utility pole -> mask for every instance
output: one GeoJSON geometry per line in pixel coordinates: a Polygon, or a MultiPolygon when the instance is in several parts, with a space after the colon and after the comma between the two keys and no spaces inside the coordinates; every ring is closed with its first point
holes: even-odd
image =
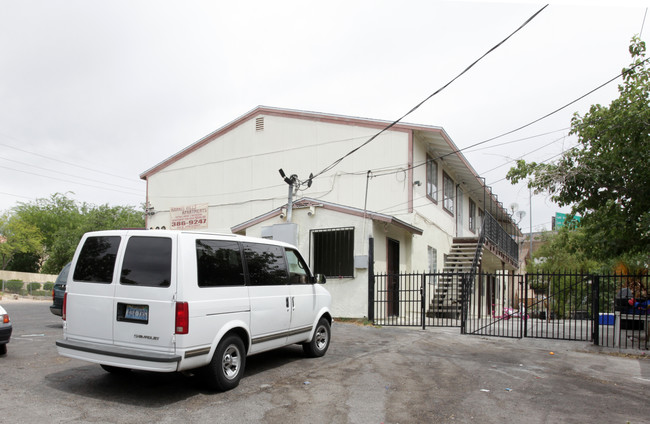
{"type": "Polygon", "coordinates": [[[288,185],[289,186],[288,191],[287,219],[287,222],[291,222],[292,218],[292,213],[293,193],[295,184],[298,178],[296,174],[293,174],[288,178],[282,169],[278,169],[281,176],[288,185]]]}

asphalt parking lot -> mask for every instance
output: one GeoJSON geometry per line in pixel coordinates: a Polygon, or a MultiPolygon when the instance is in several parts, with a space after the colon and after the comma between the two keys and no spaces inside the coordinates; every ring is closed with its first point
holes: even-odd
{"type": "Polygon", "coordinates": [[[7,356],[0,357],[0,422],[15,423],[55,422],[118,423],[191,423],[214,422],[243,423],[431,423],[463,422],[499,423],[510,422],[541,423],[646,423],[650,421],[650,361],[640,356],[615,355],[616,351],[598,349],[587,343],[524,339],[485,338],[459,335],[458,329],[377,328],[337,322],[333,326],[333,339],[327,356],[317,359],[305,358],[299,345],[249,358],[245,374],[238,388],[225,393],[209,392],[197,379],[187,375],[134,372],[122,377],[111,376],[96,365],[58,356],[54,342],[62,333],[61,319],[49,313],[49,302],[4,300],[0,301],[12,317],[14,329],[7,356]]]}

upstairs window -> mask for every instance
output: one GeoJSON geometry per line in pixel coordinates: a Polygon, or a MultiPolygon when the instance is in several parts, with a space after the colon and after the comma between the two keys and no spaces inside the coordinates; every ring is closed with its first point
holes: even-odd
{"type": "Polygon", "coordinates": [[[427,156],[426,171],[426,190],[427,196],[433,201],[437,203],[438,199],[438,165],[431,157],[427,156]]]}
{"type": "Polygon", "coordinates": [[[313,270],[315,274],[322,274],[329,277],[353,277],[354,265],[354,228],[335,228],[337,229],[316,230],[312,230],[312,236],[314,260],[314,268],[313,270]]]}
{"type": "Polygon", "coordinates": [[[471,199],[469,201],[469,228],[474,234],[476,231],[476,206],[475,202],[471,199]]]}
{"type": "Polygon", "coordinates": [[[454,215],[454,208],[455,196],[454,183],[450,176],[445,172],[443,170],[443,208],[451,214],[454,215]]]}

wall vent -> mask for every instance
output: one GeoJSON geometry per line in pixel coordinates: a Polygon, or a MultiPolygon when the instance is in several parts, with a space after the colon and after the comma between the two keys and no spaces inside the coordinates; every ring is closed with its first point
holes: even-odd
{"type": "Polygon", "coordinates": [[[256,118],[256,124],[255,122],[256,131],[263,131],[264,129],[264,117],[260,117],[256,118]]]}

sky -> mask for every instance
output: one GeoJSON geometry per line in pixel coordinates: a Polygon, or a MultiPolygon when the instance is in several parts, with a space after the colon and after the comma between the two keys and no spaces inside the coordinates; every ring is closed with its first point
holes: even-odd
{"type": "MultiPolygon", "coordinates": [[[[80,203],[139,206],[146,201],[146,185],[138,175],[259,105],[394,121],[451,80],[516,29],[545,5],[537,2],[332,0],[325,2],[285,1],[241,1],[237,2],[148,0],[77,1],[67,0],[0,0],[0,214],[19,204],[63,192],[80,203]]],[[[570,207],[558,207],[544,194],[531,194],[524,183],[512,185],[504,177],[516,159],[548,162],[577,143],[568,133],[573,113],[584,115],[592,104],[607,105],[618,96],[619,79],[557,113],[519,131],[474,148],[467,147],[526,125],[573,101],[611,79],[632,62],[627,48],[634,34],[648,42],[650,32],[649,1],[554,1],[515,35],[402,121],[443,127],[507,209],[512,206],[526,213],[519,226],[524,231],[549,229],[554,212],[570,212],[570,207]]]]}

